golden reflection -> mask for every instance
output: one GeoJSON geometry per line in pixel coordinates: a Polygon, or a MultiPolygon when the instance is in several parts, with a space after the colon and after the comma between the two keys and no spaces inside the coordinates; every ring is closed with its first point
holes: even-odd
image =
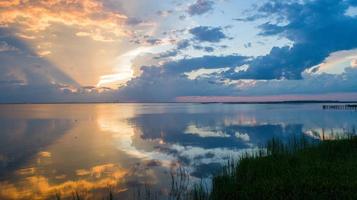
{"type": "MultiPolygon", "coordinates": [[[[103,195],[107,195],[107,188],[112,187],[115,193],[121,192],[127,190],[124,181],[130,169],[121,165],[120,159],[125,159],[122,154],[112,144],[112,135],[98,130],[97,124],[92,121],[91,117],[86,116],[75,121],[74,127],[67,132],[63,133],[61,137],[34,155],[32,159],[27,162],[19,169],[15,171],[12,178],[6,181],[0,181],[0,199],[40,199],[53,198],[56,193],[60,194],[64,198],[71,195],[73,191],[79,191],[83,192],[85,196],[89,198],[93,195],[103,195]]],[[[69,113],[61,111],[58,116],[64,115],[69,113]]],[[[52,127],[45,131],[52,131],[52,127]]],[[[90,113],[87,106],[87,110],[86,114],[90,113]]]]}
{"type": "Polygon", "coordinates": [[[33,167],[29,168],[25,168],[17,170],[17,174],[22,175],[33,175],[36,171],[37,170],[33,167]]]}
{"type": "Polygon", "coordinates": [[[86,196],[92,195],[88,192],[95,190],[102,189],[106,189],[110,187],[114,188],[116,192],[125,191],[126,189],[123,185],[123,181],[128,172],[129,171],[115,164],[110,163],[101,165],[94,166],[89,169],[85,169],[77,170],[77,177],[72,177],[72,179],[67,179],[62,182],[58,182],[58,179],[64,180],[67,176],[63,175],[56,176],[57,181],[52,179],[52,177],[46,177],[46,175],[41,173],[41,171],[35,168],[25,168],[17,171],[17,175],[22,178],[20,182],[12,183],[6,181],[0,182],[0,199],[42,199],[59,194],[64,197],[71,195],[73,191],[79,191],[86,192],[86,196]]]}
{"type": "MultiPolygon", "coordinates": [[[[59,194],[64,197],[71,196],[74,191],[81,191],[87,192],[99,189],[104,189],[108,188],[112,186],[116,192],[124,191],[127,189],[124,187],[118,187],[119,184],[122,183],[123,177],[127,174],[127,170],[113,164],[108,164],[106,165],[94,166],[89,170],[95,172],[92,174],[88,174],[88,177],[85,179],[73,180],[69,180],[62,182],[58,183],[54,183],[48,178],[44,176],[40,175],[29,176],[25,178],[20,184],[15,184],[7,182],[0,182],[0,199],[42,199],[59,194]]],[[[88,193],[86,196],[92,195],[88,193]]]]}
{"type": "Polygon", "coordinates": [[[47,158],[50,158],[51,157],[51,153],[49,152],[43,151],[39,153],[39,156],[47,158]]]}
{"type": "Polygon", "coordinates": [[[97,123],[99,128],[104,132],[109,132],[112,136],[113,141],[117,149],[126,153],[128,156],[137,158],[141,160],[159,160],[162,166],[170,166],[175,159],[172,155],[170,155],[156,151],[154,147],[160,145],[166,145],[161,139],[150,140],[141,138],[142,134],[141,129],[129,123],[128,119],[134,116],[136,107],[128,105],[129,106],[121,106],[108,112],[108,107],[104,106],[100,107],[97,107],[97,123]]]}

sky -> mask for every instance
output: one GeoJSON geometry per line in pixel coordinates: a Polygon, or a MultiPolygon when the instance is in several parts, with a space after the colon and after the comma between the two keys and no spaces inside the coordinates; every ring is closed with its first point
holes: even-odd
{"type": "Polygon", "coordinates": [[[227,0],[32,0],[0,0],[0,103],[45,102],[187,102],[214,101],[262,101],[307,100],[357,100],[357,0],[253,0],[247,1],[227,0]]]}

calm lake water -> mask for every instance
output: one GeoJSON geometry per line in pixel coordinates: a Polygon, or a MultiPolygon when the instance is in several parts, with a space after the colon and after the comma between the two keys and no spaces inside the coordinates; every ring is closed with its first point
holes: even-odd
{"type": "Polygon", "coordinates": [[[143,188],[150,188],[160,195],[169,194],[171,181],[170,173],[179,167],[184,168],[190,175],[192,181],[206,179],[231,158],[237,157],[243,152],[256,149],[273,137],[286,139],[295,134],[304,134],[314,139],[319,139],[324,132],[325,138],[333,138],[337,135],[353,130],[357,125],[357,111],[344,111],[322,110],[322,104],[163,104],[60,104],[56,105],[0,105],[0,199],[39,199],[54,198],[55,193],[60,193],[63,197],[70,196],[74,190],[91,198],[97,198],[108,195],[108,188],[112,188],[115,196],[125,199],[133,198],[143,188]]]}

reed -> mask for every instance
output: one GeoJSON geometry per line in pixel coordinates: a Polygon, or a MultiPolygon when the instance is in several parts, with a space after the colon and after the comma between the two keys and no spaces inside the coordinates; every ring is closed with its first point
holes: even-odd
{"type": "MultiPolygon", "coordinates": [[[[230,159],[216,175],[212,175],[212,183],[208,187],[206,182],[202,181],[199,183],[192,184],[188,173],[183,167],[170,172],[171,182],[171,192],[166,196],[162,196],[157,192],[153,191],[149,186],[145,186],[144,190],[136,193],[134,199],[140,199],[154,200],[159,199],[182,200],[218,200],[251,199],[357,199],[357,139],[354,128],[352,134],[348,134],[335,140],[314,140],[305,136],[293,136],[287,141],[283,141],[277,138],[270,139],[264,147],[257,151],[246,153],[236,160],[230,159]]],[[[73,192],[72,199],[75,200],[85,199],[78,194],[78,192],[73,192]]],[[[111,200],[116,199],[110,187],[107,199],[111,200]]],[[[62,195],[56,194],[55,199],[60,200],[62,195]]]]}
{"type": "Polygon", "coordinates": [[[245,156],[234,162],[230,161],[223,169],[221,173],[214,177],[212,181],[212,189],[209,193],[208,198],[213,200],[220,199],[303,199],[357,199],[357,173],[357,138],[354,136],[349,136],[338,140],[316,142],[318,141],[309,140],[305,137],[294,137],[287,143],[275,138],[269,141],[266,146],[266,151],[257,153],[251,156],[245,156]]]}

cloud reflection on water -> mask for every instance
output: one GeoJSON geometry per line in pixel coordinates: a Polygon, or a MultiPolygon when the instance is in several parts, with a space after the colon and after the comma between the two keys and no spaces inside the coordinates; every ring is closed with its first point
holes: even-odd
{"type": "Polygon", "coordinates": [[[12,108],[1,106],[0,121],[1,132],[0,137],[0,199],[32,199],[49,197],[58,192],[67,197],[75,190],[81,191],[90,197],[102,197],[106,195],[108,186],[115,188],[115,195],[128,199],[135,189],[147,184],[157,188],[161,193],[166,194],[170,183],[168,172],[175,167],[184,166],[194,179],[205,178],[229,159],[239,156],[244,152],[257,149],[273,136],[286,139],[295,134],[305,134],[312,138],[322,138],[322,130],[328,138],[332,138],[332,134],[338,134],[356,126],[357,112],[322,111],[319,105],[234,105],[166,104],[107,104],[103,105],[37,105],[17,105],[12,108]]]}

